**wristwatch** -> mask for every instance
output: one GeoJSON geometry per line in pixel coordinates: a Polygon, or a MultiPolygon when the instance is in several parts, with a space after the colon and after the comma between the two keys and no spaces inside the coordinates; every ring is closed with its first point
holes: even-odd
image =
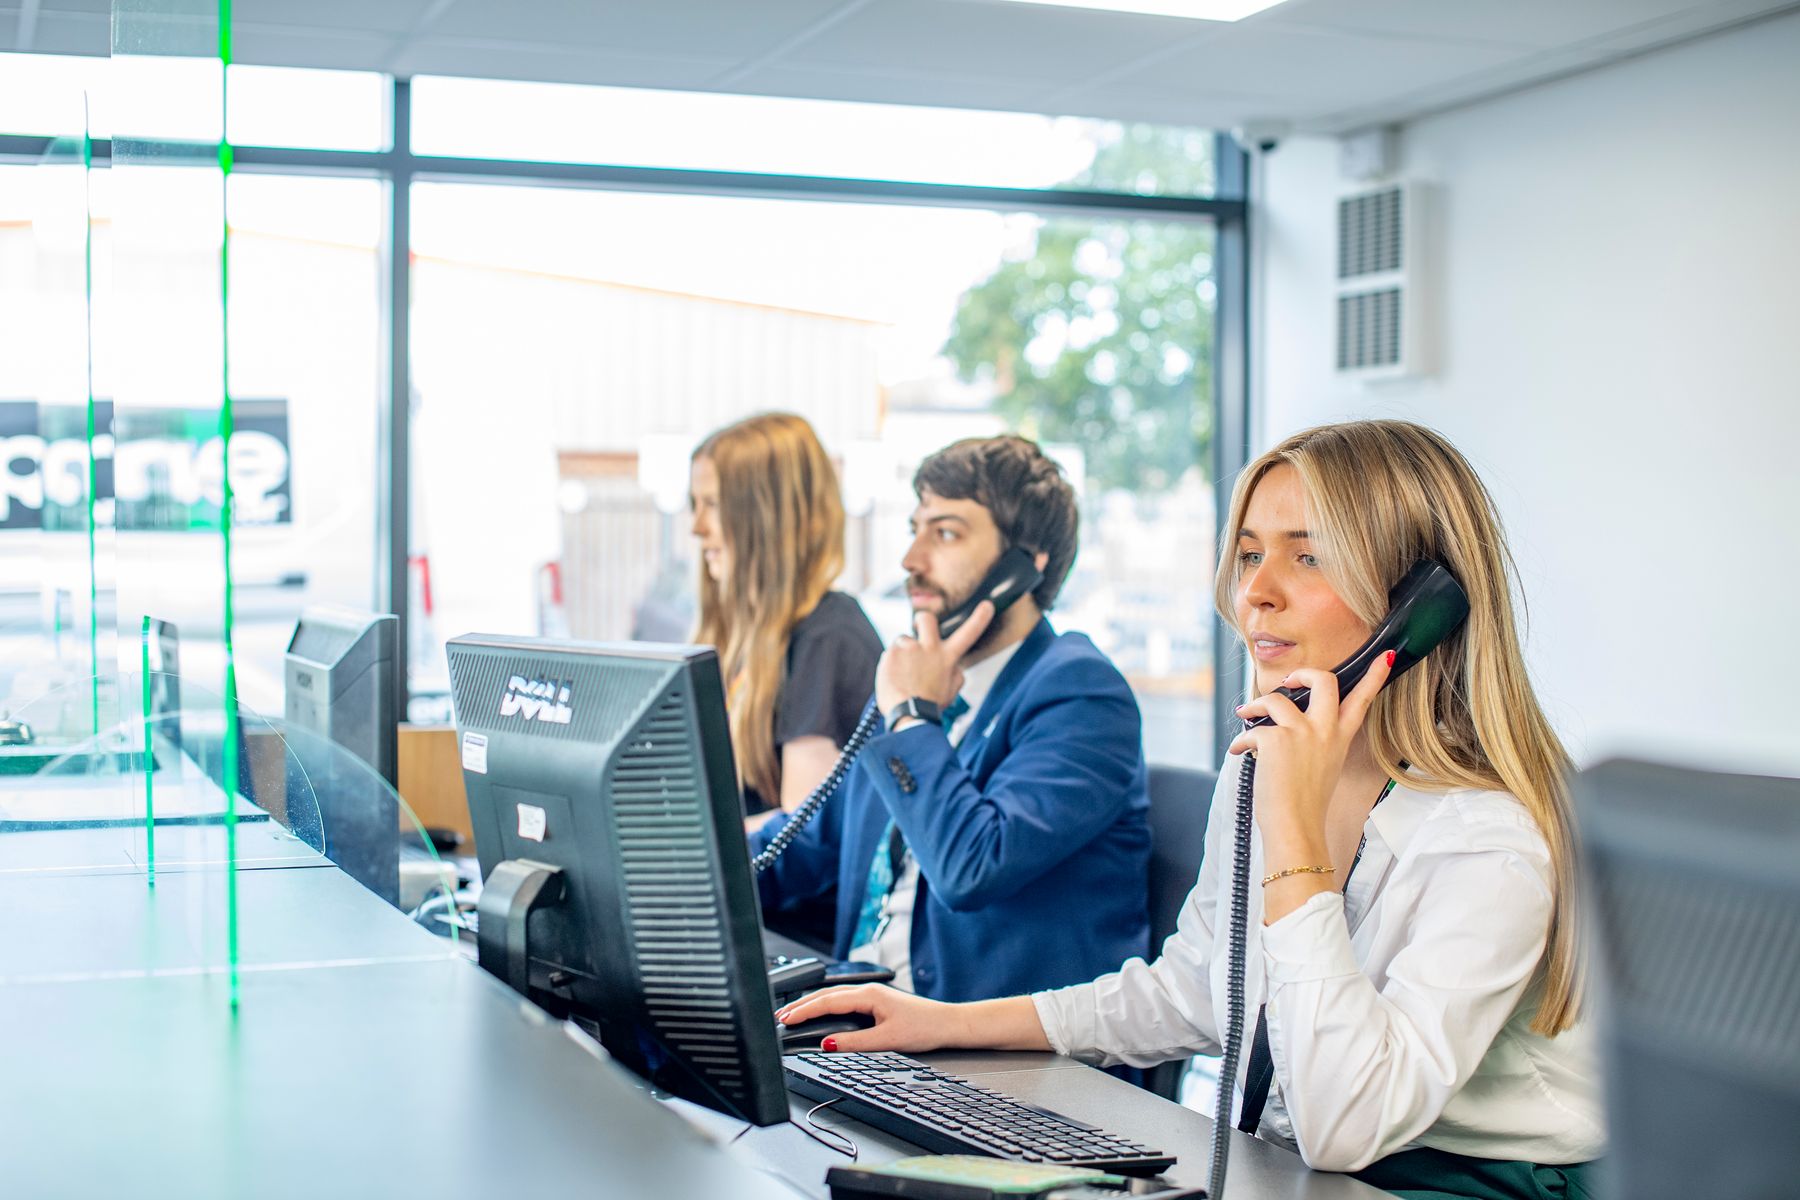
{"type": "Polygon", "coordinates": [[[935,702],[925,698],[915,696],[907,699],[893,707],[885,716],[886,725],[891,731],[901,719],[916,718],[930,724],[937,724],[941,722],[942,714],[941,706],[935,702]]]}

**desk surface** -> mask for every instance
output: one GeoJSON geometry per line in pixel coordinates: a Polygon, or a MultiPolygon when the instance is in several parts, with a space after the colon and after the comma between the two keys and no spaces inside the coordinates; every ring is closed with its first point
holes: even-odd
{"type": "MultiPolygon", "coordinates": [[[[7,1030],[7,1085],[0,1111],[6,1194],[46,1198],[110,1195],[203,1197],[541,1195],[779,1198],[792,1193],[750,1164],[726,1155],[672,1109],[654,1102],[625,1072],[334,869],[264,870],[239,874],[244,961],[236,1016],[209,927],[218,871],[159,876],[157,887],[110,867],[95,871],[14,870],[1,875],[0,1028],[7,1030]]],[[[8,836],[68,839],[56,856],[67,863],[109,861],[108,830],[73,830],[8,836]]]]}
{"type": "MultiPolygon", "coordinates": [[[[0,1112],[9,1193],[46,1197],[125,1193],[143,1197],[511,1194],[570,1188],[578,1195],[650,1197],[825,1197],[825,1170],[847,1160],[791,1125],[760,1129],[676,1102],[659,1105],[592,1043],[570,1033],[311,852],[238,876],[242,941],[239,1012],[232,1016],[220,945],[223,875],[216,864],[160,873],[153,892],[112,830],[0,834],[0,913],[10,913],[0,951],[0,1025],[9,1031],[9,1085],[0,1112]]],[[[1174,1182],[1203,1185],[1210,1160],[1211,1120],[1068,1059],[1046,1054],[961,1053],[926,1056],[946,1069],[1177,1154],[1174,1182]]],[[[1341,1176],[1311,1172],[1292,1153],[1234,1132],[1230,1200],[1379,1200],[1384,1194],[1341,1176]]],[[[917,1154],[916,1148],[826,1111],[816,1119],[850,1134],[868,1163],[917,1154]]],[[[168,849],[190,836],[199,865],[216,830],[178,830],[168,849]]],[[[813,1102],[793,1098],[792,1115],[801,1121],[813,1102]]],[[[274,836],[268,823],[249,836],[274,836]]]]}

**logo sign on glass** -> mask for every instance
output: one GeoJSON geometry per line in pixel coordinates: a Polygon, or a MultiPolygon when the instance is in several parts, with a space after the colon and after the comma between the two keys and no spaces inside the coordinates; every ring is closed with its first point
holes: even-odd
{"type": "MultiPolygon", "coordinates": [[[[216,410],[135,408],[116,415],[112,400],[95,401],[94,494],[96,523],[126,530],[179,531],[217,529],[223,499],[224,455],[216,410]]],[[[50,532],[86,530],[88,448],[85,406],[42,405],[32,400],[0,400],[0,529],[40,529],[50,532]]],[[[273,526],[293,523],[288,402],[284,399],[236,400],[230,465],[235,525],[273,526]]]]}

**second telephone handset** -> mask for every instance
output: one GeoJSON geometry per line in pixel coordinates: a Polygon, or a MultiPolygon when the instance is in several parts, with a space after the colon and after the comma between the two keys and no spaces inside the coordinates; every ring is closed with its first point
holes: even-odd
{"type": "MultiPolygon", "coordinates": [[[[961,627],[984,599],[995,606],[994,622],[1010,605],[1036,588],[1043,578],[1032,552],[1014,546],[1003,553],[965,602],[938,619],[939,638],[948,637],[961,627]]],[[[752,860],[753,869],[759,874],[773,864],[842,784],[852,764],[873,731],[877,719],[876,700],[872,695],[829,774],[793,812],[765,849],[752,860]]]]}

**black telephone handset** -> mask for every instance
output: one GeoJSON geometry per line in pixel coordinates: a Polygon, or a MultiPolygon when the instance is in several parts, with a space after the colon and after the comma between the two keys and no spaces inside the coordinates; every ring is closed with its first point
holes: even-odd
{"type": "MultiPolygon", "coordinates": [[[[1434,561],[1424,559],[1415,564],[1390,592],[1388,615],[1362,647],[1334,670],[1341,699],[1361,681],[1376,659],[1391,650],[1397,654],[1388,679],[1390,683],[1426,656],[1467,618],[1469,607],[1466,594],[1448,570],[1434,561]]],[[[1310,688],[1276,688],[1304,712],[1310,698],[1310,688]]],[[[1274,723],[1266,716],[1245,721],[1245,729],[1274,723]]]]}
{"type": "MultiPolygon", "coordinates": [[[[1019,598],[1030,593],[1043,579],[1032,553],[1017,546],[1005,551],[964,603],[940,617],[938,627],[940,639],[951,635],[966,622],[983,600],[994,603],[994,620],[1019,598]]],[[[877,719],[876,699],[872,695],[828,776],[805,799],[759,855],[752,859],[753,870],[759,875],[774,863],[842,784],[851,765],[871,735],[877,719]]]]}
{"type": "Polygon", "coordinates": [[[965,623],[983,600],[992,602],[995,608],[994,621],[1016,600],[1032,591],[1042,580],[1042,574],[1037,568],[1034,555],[1020,547],[1012,547],[1004,552],[965,602],[939,619],[938,630],[940,638],[947,638],[965,623]]]}
{"type": "MultiPolygon", "coordinates": [[[[1388,684],[1426,656],[1465,621],[1470,610],[1465,591],[1446,568],[1433,560],[1418,561],[1389,592],[1389,613],[1365,644],[1334,670],[1341,698],[1360,682],[1377,657],[1393,650],[1396,656],[1389,675],[1388,684]]],[[[1239,775],[1230,907],[1227,1003],[1227,1027],[1217,1095],[1209,1198],[1221,1200],[1229,1147],[1230,1113],[1244,1024],[1244,988],[1255,755],[1247,752],[1239,775]]],[[[1310,688],[1276,688],[1304,712],[1310,698],[1310,688]]],[[[1246,729],[1275,723],[1265,715],[1245,721],[1246,729]]]]}

